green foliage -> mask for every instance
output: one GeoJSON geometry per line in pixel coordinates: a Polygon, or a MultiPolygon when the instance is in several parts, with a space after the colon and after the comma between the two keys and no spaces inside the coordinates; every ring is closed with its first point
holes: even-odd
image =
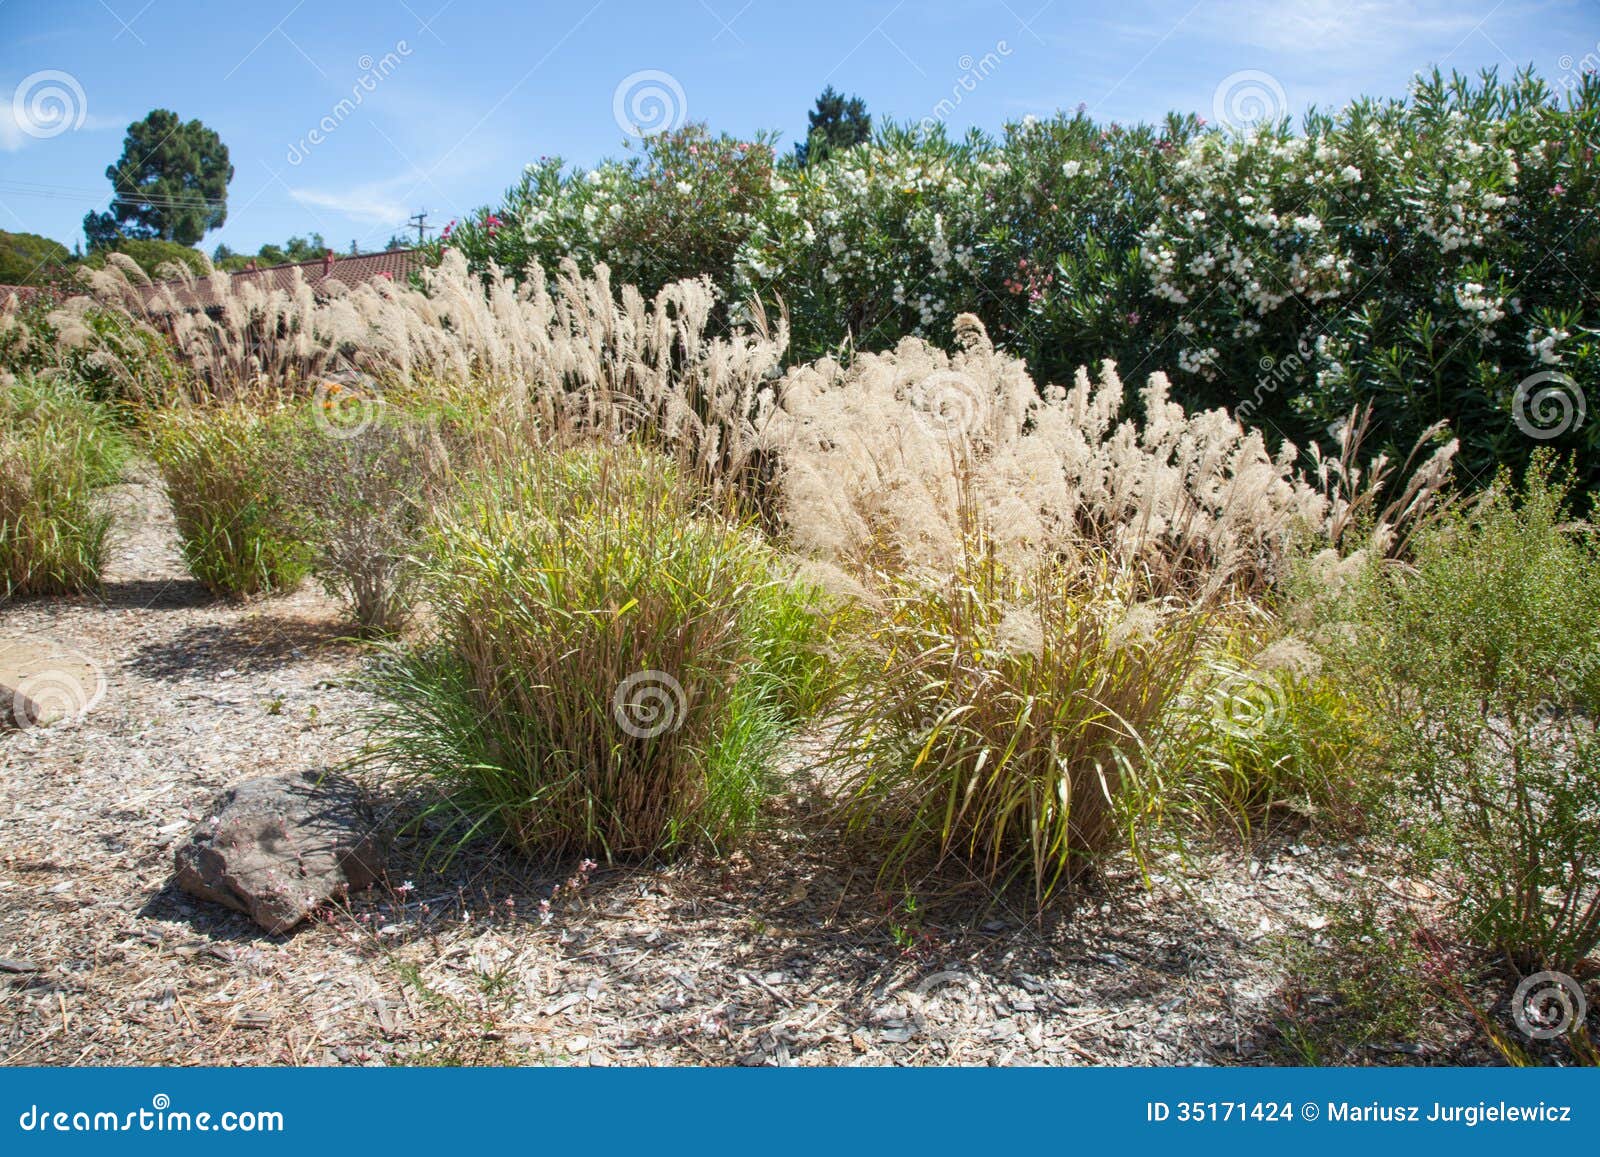
{"type": "Polygon", "coordinates": [[[1372,889],[1346,877],[1351,893],[1332,902],[1330,919],[1311,941],[1291,940],[1282,945],[1288,977],[1281,994],[1286,1009],[1277,1026],[1293,1063],[1311,1065],[1371,1063],[1378,1059],[1369,1050],[1417,1042],[1439,1028],[1452,1012],[1440,983],[1453,966],[1410,912],[1377,902],[1372,889]]]}
{"type": "Polygon", "coordinates": [[[41,235],[0,231],[0,285],[21,285],[40,286],[50,284],[58,277],[61,269],[72,261],[71,254],[64,245],[41,235]]]}
{"type": "Polygon", "coordinates": [[[721,287],[733,284],[736,256],[750,237],[770,191],[774,159],[770,138],[746,142],[711,133],[701,124],[646,137],[637,154],[624,161],[606,161],[590,172],[565,173],[560,158],[544,158],[527,169],[520,184],[509,192],[504,208],[450,224],[439,244],[459,249],[481,270],[492,260],[508,273],[519,275],[534,261],[553,271],[567,255],[586,267],[600,260],[608,263],[616,281],[637,286],[648,299],[672,281],[709,274],[721,287]]]}
{"type": "Polygon", "coordinates": [[[883,609],[841,695],[848,706],[831,757],[846,778],[852,827],[883,833],[889,848],[884,871],[901,876],[920,862],[953,858],[993,885],[1025,878],[1039,904],[1099,866],[1106,854],[1140,845],[1145,821],[1161,810],[1166,789],[1153,755],[1160,724],[1194,669],[1206,619],[1200,612],[1178,603],[1140,602],[1133,576],[1049,569],[1030,575],[1009,575],[979,551],[962,573],[946,581],[886,580],[883,609]]]}
{"type": "Polygon", "coordinates": [[[106,551],[110,514],[98,500],[98,491],[116,480],[126,450],[121,436],[99,407],[64,386],[26,376],[0,388],[0,597],[82,591],[98,585],[106,551]]]}
{"type": "Polygon", "coordinates": [[[209,262],[203,253],[189,245],[157,238],[119,237],[109,245],[94,251],[86,258],[85,264],[93,268],[104,268],[106,253],[113,252],[124,254],[136,263],[141,270],[153,279],[164,279],[168,274],[164,267],[174,264],[183,267],[196,276],[205,276],[211,271],[209,262]]]}
{"type": "Polygon", "coordinates": [[[1352,689],[1324,673],[1316,656],[1290,636],[1248,655],[1257,644],[1256,631],[1236,630],[1226,646],[1207,655],[1183,703],[1165,729],[1163,754],[1188,784],[1183,790],[1195,812],[1212,812],[1247,828],[1269,821],[1277,809],[1297,814],[1330,830],[1363,828],[1367,811],[1377,802],[1386,783],[1375,760],[1366,707],[1352,689]]]}
{"type": "Polygon", "coordinates": [[[188,376],[171,344],[163,334],[115,306],[94,304],[85,298],[78,303],[81,308],[60,310],[58,301],[42,295],[10,311],[0,301],[0,370],[18,374],[58,374],[96,402],[158,406],[173,398],[188,376]]]}
{"type": "Polygon", "coordinates": [[[836,92],[830,84],[817,99],[814,109],[808,113],[809,129],[806,141],[795,146],[796,161],[802,166],[823,161],[834,152],[852,147],[871,139],[872,119],[862,99],[855,96],[848,98],[836,92]]]}
{"type": "Polygon", "coordinates": [[[234,174],[227,148],[215,132],[196,119],[185,123],[171,110],[157,109],[128,127],[121,158],[105,171],[115,190],[109,213],[89,214],[84,223],[91,248],[101,248],[116,235],[143,239],[156,238],[192,247],[208,232],[225,224],[227,187],[234,174]]]}
{"type": "Polygon", "coordinates": [[[281,410],[258,411],[243,406],[181,407],[154,416],[149,449],[162,475],[174,512],[183,556],[192,575],[215,594],[241,596],[294,589],[310,572],[311,555],[283,481],[299,441],[307,435],[297,413],[281,410]]]}
{"type": "Polygon", "coordinates": [[[1424,533],[1416,542],[1414,569],[1372,571],[1334,602],[1325,631],[1332,668],[1371,698],[1382,729],[1383,752],[1398,779],[1392,806],[1405,847],[1456,896],[1459,919],[1475,940],[1502,951],[1518,966],[1572,968],[1600,943],[1600,737],[1600,547],[1591,525],[1570,523],[1565,507],[1569,482],[1538,457],[1517,494],[1503,475],[1480,506],[1424,533]]]}
{"type": "Polygon", "coordinates": [[[452,827],[460,840],[483,828],[501,834],[517,847],[548,853],[598,850],[613,858],[634,857],[694,844],[720,845],[752,821],[768,789],[768,771],[796,665],[789,653],[809,631],[798,624],[807,593],[789,586],[774,556],[750,528],[700,508],[676,470],[664,459],[626,449],[587,449],[525,458],[500,477],[482,477],[435,533],[425,580],[439,635],[429,645],[395,651],[376,673],[376,689],[394,705],[379,725],[380,755],[445,796],[433,813],[463,822],[452,827]]]}
{"type": "Polygon", "coordinates": [[[236,253],[225,245],[219,245],[213,253],[213,260],[217,267],[232,272],[243,270],[253,263],[262,268],[284,264],[309,262],[323,258],[326,254],[328,247],[321,233],[314,232],[308,237],[293,236],[282,246],[269,243],[263,244],[255,255],[236,253]]]}
{"type": "Polygon", "coordinates": [[[1111,357],[1129,373],[1162,368],[1174,377],[1174,398],[1190,410],[1226,406],[1273,436],[1331,449],[1330,429],[1360,403],[1374,405],[1373,445],[1404,458],[1423,430],[1446,418],[1459,438],[1464,479],[1482,478],[1498,462],[1521,469],[1541,443],[1575,456],[1581,487],[1600,487],[1600,422],[1577,418],[1600,392],[1600,306],[1577,278],[1600,261],[1600,218],[1587,210],[1600,194],[1600,75],[1576,78],[1560,96],[1532,75],[1468,77],[1420,76],[1407,101],[1360,100],[1341,112],[1239,134],[1175,114],[1152,126],[1098,125],[1081,112],[1008,125],[999,140],[976,132],[952,141],[941,125],[881,126],[872,141],[775,168],[762,141],[744,147],[694,127],[647,141],[644,157],[572,174],[550,159],[533,166],[500,208],[462,225],[449,237],[481,269],[491,261],[514,274],[572,253],[586,265],[602,261],[650,294],[671,277],[709,275],[729,303],[760,297],[773,315],[781,299],[793,326],[792,358],[806,362],[841,345],[886,349],[908,334],[946,341],[958,313],[977,313],[997,344],[1023,355],[1038,382],[1066,382],[1077,368],[1111,357]]]}
{"type": "Polygon", "coordinates": [[[376,637],[395,633],[406,623],[414,607],[424,529],[434,505],[447,501],[450,461],[446,440],[454,433],[438,415],[409,414],[384,407],[366,415],[366,420],[351,430],[335,426],[315,410],[331,401],[312,401],[314,420],[306,437],[299,440],[283,483],[316,556],[316,570],[327,592],[345,601],[362,634],[376,637]]]}

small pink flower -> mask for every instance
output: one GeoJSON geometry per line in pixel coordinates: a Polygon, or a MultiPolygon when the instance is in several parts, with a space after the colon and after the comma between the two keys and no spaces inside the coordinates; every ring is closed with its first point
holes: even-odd
{"type": "Polygon", "coordinates": [[[1551,187],[1551,195],[1555,197],[1562,196],[1566,191],[1565,187],[1560,183],[1557,183],[1551,187]]]}

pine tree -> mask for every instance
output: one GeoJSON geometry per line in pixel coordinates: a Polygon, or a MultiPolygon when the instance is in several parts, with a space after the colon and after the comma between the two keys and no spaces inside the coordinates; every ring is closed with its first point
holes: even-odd
{"type": "Polygon", "coordinates": [[[847,98],[836,92],[830,84],[817,99],[815,109],[809,113],[809,131],[807,141],[795,146],[796,157],[801,165],[823,160],[833,151],[848,148],[867,141],[871,134],[871,118],[862,99],[855,96],[847,98]]]}
{"type": "Polygon", "coordinates": [[[128,127],[121,158],[105,171],[115,190],[109,212],[88,214],[83,225],[91,249],[109,248],[120,237],[169,240],[190,247],[226,221],[226,189],[234,174],[227,148],[216,133],[195,119],[185,123],[171,110],[157,109],[128,127]]]}

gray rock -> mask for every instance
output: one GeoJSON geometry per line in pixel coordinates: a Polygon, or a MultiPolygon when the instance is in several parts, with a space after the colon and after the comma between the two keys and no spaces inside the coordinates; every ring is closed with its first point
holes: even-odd
{"type": "Polygon", "coordinates": [[[191,894],[246,913],[270,933],[283,933],[304,920],[319,905],[372,885],[381,867],[382,848],[372,818],[352,783],[330,775],[308,773],[299,776],[263,777],[243,781],[226,790],[175,855],[178,887],[191,894]]]}

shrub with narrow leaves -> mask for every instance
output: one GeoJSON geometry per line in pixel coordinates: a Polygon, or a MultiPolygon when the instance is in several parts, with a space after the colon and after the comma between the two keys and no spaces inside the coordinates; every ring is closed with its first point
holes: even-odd
{"type": "Polygon", "coordinates": [[[233,597],[295,589],[310,571],[311,555],[284,484],[296,441],[304,436],[304,428],[294,411],[229,405],[181,407],[156,414],[149,449],[162,475],[175,517],[182,555],[192,575],[214,593],[233,597]]]}
{"type": "Polygon", "coordinates": [[[101,489],[116,479],[124,453],[123,438],[101,408],[70,388],[30,376],[18,379],[0,378],[0,597],[82,591],[98,585],[106,556],[111,517],[100,496],[101,489]]]}
{"type": "Polygon", "coordinates": [[[425,583],[438,625],[431,641],[392,652],[376,673],[376,690],[394,706],[378,723],[378,757],[393,762],[439,802],[430,810],[458,840],[489,830],[525,850],[550,854],[581,850],[620,859],[729,840],[752,822],[769,788],[770,761],[793,695],[804,690],[811,594],[795,583],[753,529],[704,506],[669,460],[635,450],[593,448],[532,456],[501,476],[479,478],[433,533],[425,583]]]}

